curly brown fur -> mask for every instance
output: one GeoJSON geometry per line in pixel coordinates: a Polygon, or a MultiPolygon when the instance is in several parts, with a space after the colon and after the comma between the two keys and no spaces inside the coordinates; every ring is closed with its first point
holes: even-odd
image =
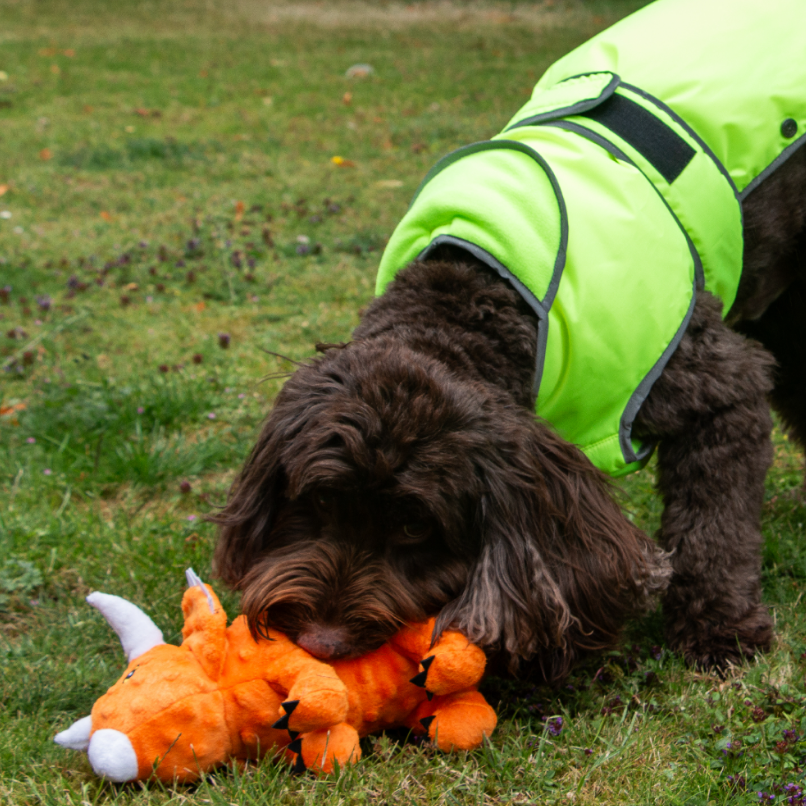
{"type": "MultiPolygon", "coordinates": [[[[464,253],[444,252],[425,263],[412,264],[370,305],[350,344],[331,348],[290,377],[217,521],[222,528],[215,559],[219,575],[243,593],[243,607],[254,630],[277,626],[316,654],[333,657],[357,654],[378,645],[404,621],[439,613],[438,630],[451,626],[502,657],[512,669],[525,661],[548,679],[560,679],[580,656],[612,645],[625,618],[645,608],[669,583],[670,559],[624,517],[607,479],[576,449],[534,416],[533,380],[537,321],[514,289],[464,253]]],[[[772,389],[769,353],[726,327],[714,299],[701,293],[687,332],[635,421],[635,434],[659,439],[660,488],[665,504],[660,543],[672,552],[673,574],[665,602],[669,640],[694,663],[719,666],[768,646],[771,622],[760,602],[759,514],[764,473],[770,460],[769,417],[764,396],[772,389]]],[[[793,371],[804,377],[800,348],[775,348],[781,326],[796,330],[794,313],[786,324],[764,319],[789,284],[800,293],[806,224],[806,149],[801,150],[751,194],[744,209],[748,242],[744,279],[729,320],[740,328],[764,330],[760,337],[780,360],[773,401],[792,399],[788,421],[797,429],[806,426],[801,386],[790,380],[793,371]]]]}
{"type": "Polygon", "coordinates": [[[223,526],[215,562],[224,580],[244,590],[243,609],[254,626],[269,622],[320,654],[358,654],[382,642],[401,622],[440,612],[439,629],[455,626],[484,646],[502,651],[511,665],[536,655],[548,678],[564,674],[575,657],[612,644],[625,618],[643,607],[664,575],[664,557],[621,513],[606,479],[576,448],[562,441],[530,412],[536,326],[514,291],[478,269],[449,261],[411,265],[368,310],[350,345],[331,351],[295,373],[283,389],[224,511],[216,518],[223,526]]]}

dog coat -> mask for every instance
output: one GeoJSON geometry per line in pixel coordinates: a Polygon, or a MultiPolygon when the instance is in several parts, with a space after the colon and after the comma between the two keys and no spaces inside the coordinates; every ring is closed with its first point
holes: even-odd
{"type": "Polygon", "coordinates": [[[593,38],[551,66],[537,84],[531,98],[498,136],[448,153],[426,176],[382,256],[375,290],[381,294],[398,270],[413,260],[427,258],[440,244],[460,245],[511,282],[539,319],[535,378],[536,412],[569,441],[578,445],[599,469],[618,477],[646,463],[654,446],[631,437],[634,417],[683,336],[693,309],[696,289],[704,288],[721,297],[726,314],[735,297],[741,275],[743,243],[741,203],[744,197],[806,141],[806,0],[658,0],[593,38]]]}

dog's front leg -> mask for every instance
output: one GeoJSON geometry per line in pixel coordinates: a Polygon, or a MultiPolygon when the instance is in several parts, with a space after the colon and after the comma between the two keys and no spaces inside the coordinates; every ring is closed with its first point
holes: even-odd
{"type": "Polygon", "coordinates": [[[722,323],[720,303],[706,291],[699,294],[688,330],[635,420],[635,434],[659,439],[659,487],[665,506],[659,538],[666,549],[672,551],[673,575],[664,603],[667,637],[672,647],[683,653],[688,662],[708,669],[739,661],[769,647],[772,634],[771,620],[760,600],[761,543],[760,516],[765,475],[772,459],[771,422],[766,396],[771,388],[772,358],[758,344],[735,333],[722,323]]]}

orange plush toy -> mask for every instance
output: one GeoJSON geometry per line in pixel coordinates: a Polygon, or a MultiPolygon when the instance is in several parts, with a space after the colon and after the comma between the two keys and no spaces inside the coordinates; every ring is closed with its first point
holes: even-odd
{"type": "Polygon", "coordinates": [[[227,628],[227,617],[214,593],[189,569],[187,573],[190,586],[183,597],[183,643],[179,646],[164,644],[161,632],[139,608],[119,597],[94,592],[86,600],[102,612],[119,636],[130,663],[122,676],[94,705],[91,714],[56,736],[54,741],[68,748],[86,751],[95,773],[119,782],[156,777],[164,781],[190,782],[217,765],[275,754],[295,760],[295,768],[325,772],[360,759],[359,736],[399,725],[427,735],[442,751],[476,748],[496,726],[496,715],[475,687],[485,669],[485,654],[458,632],[446,632],[432,648],[433,621],[404,628],[382,647],[359,658],[327,663],[317,660],[278,632],[255,642],[242,615],[227,628]]]}

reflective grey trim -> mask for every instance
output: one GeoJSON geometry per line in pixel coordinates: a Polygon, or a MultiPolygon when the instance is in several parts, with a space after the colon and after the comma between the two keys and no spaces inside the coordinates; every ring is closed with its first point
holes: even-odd
{"type": "Polygon", "coordinates": [[[564,120],[559,120],[542,124],[547,127],[554,127],[564,129],[578,134],[586,138],[599,145],[618,159],[633,165],[636,164],[614,144],[599,134],[583,126],[573,122],[564,120]]]}
{"type": "Polygon", "coordinates": [[[656,443],[650,442],[642,445],[637,454],[632,447],[631,434],[633,423],[636,416],[654,384],[660,376],[669,360],[679,345],[687,328],[695,306],[697,290],[695,286],[692,290],[692,297],[686,314],[675,335],[658,360],[633,393],[626,406],[620,422],[619,439],[624,459],[629,463],[641,461],[649,456],[654,449],[656,443]]]}
{"type": "Polygon", "coordinates": [[[426,185],[439,173],[456,162],[466,157],[489,150],[504,149],[519,151],[534,159],[547,174],[557,195],[561,198],[555,176],[543,158],[533,149],[522,143],[510,140],[487,140],[477,142],[458,148],[439,159],[428,172],[416,190],[409,205],[410,209],[426,185]]]}
{"type": "Polygon", "coordinates": [[[542,169],[550,181],[560,213],[560,240],[551,278],[543,300],[538,300],[514,274],[494,257],[477,245],[454,236],[446,235],[438,236],[416,258],[422,260],[439,244],[448,243],[467,250],[510,282],[535,312],[539,320],[536,350],[537,354],[533,392],[536,398],[539,390],[545,358],[548,330],[548,313],[556,295],[566,260],[568,239],[568,217],[564,198],[555,174],[542,156],[532,148],[516,141],[506,140],[480,141],[458,149],[445,156],[434,165],[419,186],[410,204],[410,209],[426,184],[444,169],[466,156],[493,149],[507,149],[521,152],[535,160],[542,169]]]}
{"type": "Polygon", "coordinates": [[[559,108],[525,118],[506,128],[504,132],[521,127],[535,125],[571,115],[580,114],[597,106],[611,96],[619,85],[621,80],[618,75],[609,71],[592,71],[594,72],[580,74],[564,79],[560,84],[575,78],[579,78],[591,75],[609,74],[613,77],[597,97],[583,100],[569,106],[559,108]]]}
{"type": "Polygon", "coordinates": [[[507,280],[533,310],[539,321],[536,345],[536,352],[535,375],[533,383],[533,393],[536,400],[544,367],[549,324],[548,310],[526,286],[504,265],[488,252],[472,242],[450,235],[441,235],[436,238],[417,256],[416,260],[426,260],[435,249],[442,245],[451,245],[465,250],[499,274],[503,279],[507,280]]]}
{"type": "Polygon", "coordinates": [[[568,224],[567,211],[563,195],[553,171],[545,160],[537,151],[522,143],[510,140],[492,140],[478,142],[455,150],[438,161],[428,173],[418,188],[410,204],[410,209],[426,184],[443,170],[464,157],[485,151],[500,149],[514,150],[525,154],[537,162],[550,181],[560,211],[560,241],[551,279],[542,303],[546,311],[549,310],[556,294],[566,259],[568,238],[568,224]]]}
{"type": "Polygon", "coordinates": [[[739,195],[740,201],[744,201],[747,196],[773,172],[790,157],[802,146],[806,143],[806,133],[792,143],[756,177],[743,189],[739,195]]]}
{"type": "Polygon", "coordinates": [[[663,202],[685,237],[694,261],[695,281],[697,289],[703,289],[705,285],[704,270],[700,256],[687,231],[678,218],[661,192],[638,165],[614,144],[594,131],[588,129],[584,126],[568,121],[556,121],[542,125],[566,129],[586,138],[599,145],[617,158],[631,164],[642,173],[663,202]]]}
{"type": "Polygon", "coordinates": [[[455,246],[468,252],[494,270],[503,278],[509,281],[532,309],[539,318],[546,318],[548,310],[538,299],[531,290],[520,281],[515,274],[488,252],[476,244],[456,236],[444,234],[435,238],[414,260],[421,261],[428,259],[434,250],[443,245],[455,246]]]}

